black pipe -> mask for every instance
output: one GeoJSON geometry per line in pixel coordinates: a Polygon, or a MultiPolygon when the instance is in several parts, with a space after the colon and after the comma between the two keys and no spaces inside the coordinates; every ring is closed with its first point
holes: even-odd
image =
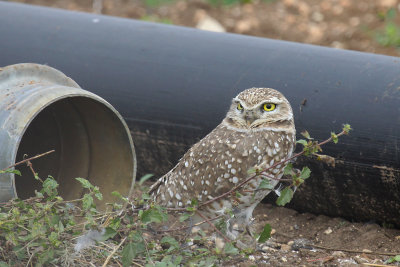
{"type": "Polygon", "coordinates": [[[341,138],[338,145],[328,144],[322,152],[336,158],[335,167],[312,160],[300,161],[311,166],[313,175],[296,194],[291,206],[299,210],[363,220],[377,220],[400,225],[400,67],[398,58],[238,35],[206,32],[188,28],[163,25],[119,18],[10,3],[0,2],[0,65],[4,66],[21,62],[31,62],[47,64],[64,72],[84,88],[103,97],[118,109],[130,127],[137,150],[139,175],[147,173],[163,174],[176,163],[190,145],[201,138],[217,125],[225,115],[231,98],[241,90],[251,87],[272,87],[284,93],[294,107],[296,127],[299,133],[306,128],[318,141],[327,138],[331,131],[340,131],[343,123],[350,123],[354,129],[350,136],[341,138]]]}

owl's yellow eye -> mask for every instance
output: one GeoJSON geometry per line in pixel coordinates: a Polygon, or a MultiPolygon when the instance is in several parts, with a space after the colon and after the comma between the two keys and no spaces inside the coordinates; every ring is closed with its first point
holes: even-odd
{"type": "Polygon", "coordinates": [[[237,103],[237,109],[239,110],[243,110],[243,106],[239,103],[237,103]]]}
{"type": "Polygon", "coordinates": [[[263,105],[263,109],[266,111],[273,111],[276,107],[276,105],[272,103],[266,103],[263,105]]]}

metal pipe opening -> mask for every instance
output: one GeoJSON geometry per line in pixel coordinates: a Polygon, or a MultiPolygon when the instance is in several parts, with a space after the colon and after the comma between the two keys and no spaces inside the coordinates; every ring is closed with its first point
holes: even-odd
{"type": "MultiPolygon", "coordinates": [[[[19,64],[4,68],[0,73],[0,137],[1,144],[0,159],[0,169],[12,165],[25,159],[52,150],[56,151],[32,161],[34,171],[38,173],[42,181],[49,175],[53,176],[59,184],[58,190],[61,196],[66,199],[81,198],[84,192],[81,184],[74,178],[81,177],[87,179],[94,185],[99,187],[104,199],[100,204],[116,200],[111,195],[111,191],[118,191],[123,195],[128,195],[132,189],[136,174],[136,158],[132,140],[129,130],[119,113],[105,100],[87,91],[80,89],[77,84],[60,72],[49,67],[35,64],[19,64]]],[[[23,199],[31,197],[42,188],[41,182],[35,179],[30,167],[22,163],[15,168],[21,171],[22,176],[11,174],[0,174],[0,200],[6,200],[16,197],[23,199]]]]}

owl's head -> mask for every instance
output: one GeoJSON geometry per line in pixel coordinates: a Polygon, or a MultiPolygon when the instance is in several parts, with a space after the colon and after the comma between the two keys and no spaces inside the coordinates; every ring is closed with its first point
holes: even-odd
{"type": "Polygon", "coordinates": [[[224,121],[225,124],[232,127],[240,129],[255,129],[269,127],[267,128],[280,127],[284,127],[293,125],[293,113],[289,102],[281,93],[276,90],[269,88],[251,88],[243,91],[233,98],[231,106],[224,121]]]}

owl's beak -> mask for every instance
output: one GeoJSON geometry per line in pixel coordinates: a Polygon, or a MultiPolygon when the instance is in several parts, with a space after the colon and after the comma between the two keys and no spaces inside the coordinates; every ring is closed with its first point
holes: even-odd
{"type": "Polygon", "coordinates": [[[247,111],[244,117],[247,124],[247,126],[251,126],[251,125],[256,119],[256,117],[254,113],[252,112],[247,111]]]}

